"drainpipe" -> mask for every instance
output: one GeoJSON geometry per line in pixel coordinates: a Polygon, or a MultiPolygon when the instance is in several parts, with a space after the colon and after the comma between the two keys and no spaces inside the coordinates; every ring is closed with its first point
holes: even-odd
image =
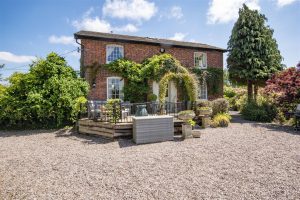
{"type": "Polygon", "coordinates": [[[80,45],[81,52],[80,63],[80,76],[81,78],[85,78],[85,74],[84,63],[84,45],[82,45],[82,44],[78,42],[78,38],[74,38],[76,39],[76,43],[80,45]]]}

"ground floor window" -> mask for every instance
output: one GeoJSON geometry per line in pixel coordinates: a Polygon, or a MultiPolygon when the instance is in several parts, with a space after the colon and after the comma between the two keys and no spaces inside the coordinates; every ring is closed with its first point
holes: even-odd
{"type": "Polygon", "coordinates": [[[107,99],[123,99],[124,96],[123,93],[124,80],[122,78],[118,77],[108,77],[107,80],[107,99]]]}
{"type": "Polygon", "coordinates": [[[208,99],[207,90],[207,85],[205,81],[201,83],[199,87],[199,93],[198,98],[201,99],[208,99]]]}

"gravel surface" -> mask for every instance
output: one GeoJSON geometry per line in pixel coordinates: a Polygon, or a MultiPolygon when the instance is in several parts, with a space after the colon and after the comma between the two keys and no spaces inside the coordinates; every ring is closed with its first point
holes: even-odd
{"type": "Polygon", "coordinates": [[[143,145],[136,145],[128,139],[121,139],[113,141],[101,138],[60,131],[42,131],[0,132],[0,199],[300,199],[300,134],[289,128],[268,124],[251,123],[235,117],[229,128],[205,129],[203,135],[199,138],[143,145]]]}

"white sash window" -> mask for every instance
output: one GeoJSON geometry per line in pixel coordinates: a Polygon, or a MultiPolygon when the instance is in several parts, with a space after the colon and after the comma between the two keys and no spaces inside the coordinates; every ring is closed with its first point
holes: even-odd
{"type": "Polygon", "coordinates": [[[124,81],[122,78],[118,77],[108,77],[107,80],[107,99],[122,99],[122,101],[124,97],[123,93],[124,81]]]}
{"type": "Polygon", "coordinates": [[[206,69],[207,67],[207,54],[202,52],[194,52],[194,66],[201,69],[206,69]]]}
{"type": "Polygon", "coordinates": [[[106,62],[107,64],[111,62],[120,58],[123,58],[124,56],[124,50],[123,46],[117,45],[107,45],[106,48],[106,62]]]}

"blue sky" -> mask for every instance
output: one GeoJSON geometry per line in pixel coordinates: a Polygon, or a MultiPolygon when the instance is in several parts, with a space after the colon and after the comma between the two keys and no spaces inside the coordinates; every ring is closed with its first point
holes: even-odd
{"type": "MultiPolygon", "coordinates": [[[[252,9],[258,9],[267,16],[269,25],[275,30],[274,35],[278,43],[280,52],[284,58],[283,64],[294,67],[300,60],[300,0],[159,0],[45,0],[0,0],[0,24],[1,28],[0,47],[0,64],[6,64],[5,69],[0,69],[0,73],[4,78],[16,71],[27,72],[29,63],[36,57],[45,57],[49,52],[54,51],[65,56],[69,64],[75,69],[79,70],[79,54],[75,52],[77,46],[73,38],[75,32],[82,29],[95,31],[108,32],[112,31],[115,33],[189,41],[199,42],[226,48],[233,24],[237,18],[238,9],[245,3],[252,9]]],[[[224,54],[224,61],[227,55],[224,54]]]]}

